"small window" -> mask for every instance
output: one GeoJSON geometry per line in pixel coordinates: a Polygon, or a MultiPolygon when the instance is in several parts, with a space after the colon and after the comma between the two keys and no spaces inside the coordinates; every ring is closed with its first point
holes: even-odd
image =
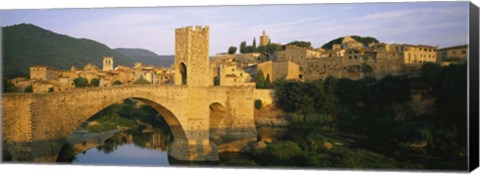
{"type": "Polygon", "coordinates": [[[466,51],[464,50],[460,52],[463,54],[466,54],[466,51]]]}
{"type": "Polygon", "coordinates": [[[456,51],[452,51],[452,54],[455,55],[456,53],[456,51]]]}

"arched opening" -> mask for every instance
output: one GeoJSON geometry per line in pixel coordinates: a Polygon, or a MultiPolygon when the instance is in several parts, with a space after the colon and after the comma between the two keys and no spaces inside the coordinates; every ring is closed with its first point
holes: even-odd
{"type": "Polygon", "coordinates": [[[209,132],[210,142],[219,145],[223,144],[222,135],[226,134],[225,133],[225,120],[226,114],[225,107],[219,103],[214,103],[210,105],[210,114],[209,121],[210,119],[209,126],[210,124],[209,132]]]}
{"type": "Polygon", "coordinates": [[[186,66],[182,61],[179,66],[180,70],[182,85],[187,85],[187,70],[186,66]]]}
{"type": "Polygon", "coordinates": [[[147,99],[141,98],[129,98],[111,105],[98,112],[89,118],[84,122],[68,137],[66,142],[63,146],[57,159],[58,162],[71,162],[83,164],[121,164],[126,161],[130,164],[156,165],[159,163],[164,166],[169,165],[170,148],[172,143],[185,142],[186,138],[185,133],[180,123],[173,113],[162,105],[147,99]],[[137,157],[142,157],[142,162],[137,161],[137,157]]]}

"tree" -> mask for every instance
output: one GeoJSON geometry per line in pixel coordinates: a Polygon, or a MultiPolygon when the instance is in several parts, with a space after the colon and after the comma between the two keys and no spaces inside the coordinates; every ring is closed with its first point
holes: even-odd
{"type": "Polygon", "coordinates": [[[152,83],[143,78],[143,76],[141,76],[141,77],[133,82],[131,83],[134,84],[138,84],[143,85],[150,84],[152,83]]]}
{"type": "Polygon", "coordinates": [[[269,89],[273,88],[272,87],[272,85],[269,74],[267,74],[265,82],[264,88],[269,89]]]}
{"type": "Polygon", "coordinates": [[[98,87],[100,84],[100,79],[96,78],[93,78],[90,83],[92,86],[98,87]]]}
{"type": "Polygon", "coordinates": [[[27,86],[24,90],[24,92],[29,93],[33,92],[33,87],[34,86],[31,85],[27,86]]]}
{"type": "Polygon", "coordinates": [[[74,81],[74,86],[78,88],[86,87],[88,84],[88,79],[81,77],[77,78],[75,78],[74,81]]]}
{"type": "Polygon", "coordinates": [[[254,50],[253,46],[247,46],[245,49],[244,53],[250,53],[254,52],[255,48],[254,50]]]}
{"type": "Polygon", "coordinates": [[[113,82],[114,87],[115,86],[118,85],[122,85],[122,82],[119,80],[117,80],[113,82]]]}
{"type": "Polygon", "coordinates": [[[13,83],[9,80],[4,79],[3,84],[3,92],[6,93],[18,92],[18,90],[13,83]]]}
{"type": "Polygon", "coordinates": [[[263,73],[264,72],[260,70],[256,76],[256,81],[255,79],[256,84],[256,88],[261,89],[263,89],[265,86],[265,78],[263,73]]]}
{"type": "Polygon", "coordinates": [[[237,50],[237,47],[231,46],[230,46],[228,50],[228,54],[235,54],[237,50]]]}
{"type": "Polygon", "coordinates": [[[252,45],[254,52],[257,47],[256,44],[256,38],[254,37],[252,45]]]}
{"type": "Polygon", "coordinates": [[[240,47],[240,53],[245,53],[247,45],[246,46],[246,41],[242,41],[244,42],[241,42],[240,47]]]}
{"type": "Polygon", "coordinates": [[[430,63],[425,63],[422,67],[421,71],[421,75],[422,79],[430,85],[434,85],[437,82],[440,75],[442,69],[440,65],[439,64],[428,62],[430,63]]]}
{"type": "Polygon", "coordinates": [[[306,41],[293,41],[287,44],[288,45],[294,45],[299,47],[308,48],[312,48],[311,45],[311,43],[306,41]]]}
{"type": "Polygon", "coordinates": [[[337,85],[338,81],[334,77],[330,76],[325,80],[324,84],[324,95],[321,96],[319,100],[316,104],[317,112],[324,114],[332,115],[334,118],[337,114],[337,113],[339,102],[335,92],[338,86],[337,85]]]}

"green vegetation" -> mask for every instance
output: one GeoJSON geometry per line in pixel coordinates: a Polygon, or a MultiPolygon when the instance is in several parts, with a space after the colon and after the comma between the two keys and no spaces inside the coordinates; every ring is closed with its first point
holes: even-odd
{"type": "Polygon", "coordinates": [[[270,79],[270,75],[268,73],[265,80],[264,88],[269,89],[271,89],[273,87],[270,79]]]}
{"type": "Polygon", "coordinates": [[[114,87],[115,86],[120,85],[122,85],[122,82],[119,80],[117,80],[113,82],[114,87]]]}
{"type": "Polygon", "coordinates": [[[246,49],[247,45],[246,46],[246,41],[245,41],[241,42],[241,43],[239,47],[240,49],[239,48],[240,53],[246,53],[246,49]]]}
{"type": "MultiPolygon", "coordinates": [[[[155,53],[151,51],[143,49],[125,48],[117,48],[113,50],[121,54],[130,60],[134,62],[141,62],[145,65],[152,65],[158,67],[169,67],[173,64],[174,60],[174,55],[158,55],[155,53]]],[[[115,64],[120,63],[116,61],[116,57],[114,57],[114,60],[115,64]]],[[[127,64],[123,64],[121,65],[125,65],[127,64]]]]}
{"type": "Polygon", "coordinates": [[[54,88],[52,87],[48,89],[48,92],[54,92],[54,88]]]}
{"type": "MultiPolygon", "coordinates": [[[[352,38],[366,46],[371,43],[373,42],[377,43],[379,42],[376,38],[367,36],[366,37],[356,36],[351,36],[352,38]]],[[[339,37],[339,38],[332,40],[323,45],[321,48],[326,49],[332,49],[333,45],[336,44],[341,44],[344,37],[339,37]]]]}
{"type": "Polygon", "coordinates": [[[255,78],[256,88],[259,89],[271,89],[273,87],[271,83],[269,74],[267,74],[266,79],[264,74],[263,71],[259,71],[256,75],[255,78]]]}
{"type": "Polygon", "coordinates": [[[6,93],[11,93],[18,92],[18,90],[12,82],[6,79],[3,79],[3,92],[6,93]]]}
{"type": "Polygon", "coordinates": [[[268,44],[270,45],[261,46],[257,47],[256,51],[260,53],[267,54],[275,54],[273,53],[282,49],[282,46],[281,45],[273,44],[268,44]]]}
{"type": "Polygon", "coordinates": [[[228,48],[228,54],[235,54],[237,51],[237,47],[231,46],[228,48]]]}
{"type": "Polygon", "coordinates": [[[283,45],[283,49],[284,49],[286,45],[293,45],[299,47],[308,48],[312,48],[311,43],[306,41],[293,41],[289,43],[284,46],[283,45]]]}
{"type": "Polygon", "coordinates": [[[268,143],[265,151],[258,155],[254,155],[255,162],[261,165],[285,165],[319,167],[352,168],[394,168],[417,169],[449,169],[466,170],[467,125],[466,114],[466,64],[453,64],[447,67],[441,67],[433,63],[425,63],[422,68],[420,77],[414,77],[406,75],[394,76],[387,76],[380,80],[369,77],[360,80],[340,79],[330,77],[324,80],[301,82],[277,81],[275,85],[277,106],[287,112],[289,121],[289,134],[286,138],[268,143]],[[434,100],[431,104],[420,104],[412,96],[421,95],[422,100],[434,100]],[[419,107],[426,110],[422,112],[418,112],[419,107]]]}
{"type": "Polygon", "coordinates": [[[132,129],[141,130],[145,128],[145,125],[137,124],[137,121],[150,124],[154,129],[161,130],[169,132],[167,123],[159,116],[157,111],[151,107],[147,105],[138,105],[136,100],[126,99],[123,104],[114,104],[99,112],[87,120],[90,121],[95,121],[99,124],[95,124],[89,125],[83,128],[91,132],[102,132],[112,130],[116,130],[120,128],[132,129]]]}
{"type": "Polygon", "coordinates": [[[133,82],[132,83],[132,84],[136,84],[143,85],[151,84],[152,83],[148,81],[146,80],[145,80],[143,76],[141,76],[141,77],[133,82]]]}
{"type": "Polygon", "coordinates": [[[69,69],[71,66],[82,67],[88,63],[92,63],[98,65],[102,65],[102,57],[107,56],[111,56],[115,58],[115,63],[132,66],[134,61],[127,58],[121,54],[109,48],[105,45],[88,39],[79,39],[55,33],[41,28],[31,24],[19,24],[6,27],[2,27],[3,33],[3,44],[4,48],[3,57],[3,79],[9,79],[20,76],[28,77],[29,73],[29,67],[33,65],[46,65],[61,69],[69,69]]]}
{"type": "Polygon", "coordinates": [[[100,84],[100,79],[98,78],[95,78],[91,79],[91,80],[90,84],[95,87],[98,87],[100,84]]]}
{"type": "Polygon", "coordinates": [[[260,70],[257,74],[255,80],[256,84],[256,88],[259,89],[261,89],[265,87],[265,78],[263,73],[264,72],[260,70]]]}
{"type": "Polygon", "coordinates": [[[256,50],[257,47],[256,42],[255,36],[252,43],[253,50],[256,50]]]}
{"type": "Polygon", "coordinates": [[[255,100],[254,105],[257,110],[261,109],[263,105],[262,106],[262,101],[260,99],[256,99],[258,100],[255,100]]]}
{"type": "Polygon", "coordinates": [[[116,113],[113,113],[100,117],[98,119],[94,120],[100,124],[96,125],[93,125],[84,127],[84,130],[86,130],[90,132],[103,132],[111,130],[115,130],[119,128],[120,127],[132,128],[136,125],[135,121],[133,121],[129,119],[121,117],[117,114],[116,113]]]}
{"type": "Polygon", "coordinates": [[[82,88],[88,86],[88,79],[81,77],[77,78],[75,78],[74,81],[74,86],[77,88],[82,88]]]}
{"type": "Polygon", "coordinates": [[[24,92],[28,93],[32,93],[33,91],[33,87],[34,86],[31,85],[27,86],[24,90],[24,92]]]}

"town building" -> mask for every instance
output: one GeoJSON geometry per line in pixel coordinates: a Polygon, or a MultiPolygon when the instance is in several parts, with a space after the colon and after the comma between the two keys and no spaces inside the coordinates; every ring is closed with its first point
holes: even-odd
{"type": "Polygon", "coordinates": [[[438,53],[437,56],[439,61],[449,61],[454,59],[458,59],[465,60],[468,58],[468,46],[466,45],[457,45],[459,46],[455,46],[438,49],[438,53]]]}

